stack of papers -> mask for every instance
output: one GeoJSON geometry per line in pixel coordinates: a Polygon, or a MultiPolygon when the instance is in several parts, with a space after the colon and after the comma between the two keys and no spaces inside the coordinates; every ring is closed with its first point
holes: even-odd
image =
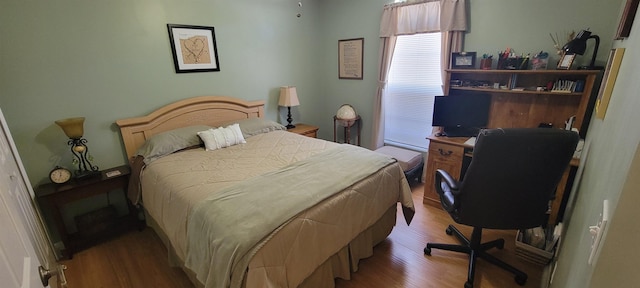
{"type": "Polygon", "coordinates": [[[476,141],[476,137],[471,137],[466,141],[463,143],[466,145],[474,146],[476,141]]]}

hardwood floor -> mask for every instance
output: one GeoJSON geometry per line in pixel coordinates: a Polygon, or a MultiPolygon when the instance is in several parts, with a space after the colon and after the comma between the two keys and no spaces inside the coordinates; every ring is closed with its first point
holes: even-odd
{"type": "MultiPolygon", "coordinates": [[[[459,288],[463,287],[467,277],[468,265],[468,256],[465,254],[433,249],[432,256],[424,255],[423,250],[427,242],[458,244],[454,236],[450,236],[445,233],[446,227],[450,224],[455,224],[448,214],[444,210],[431,206],[422,204],[424,184],[413,186],[413,198],[416,209],[416,214],[409,227],[399,213],[397,223],[389,237],[383,242],[374,248],[374,256],[361,261],[358,272],[352,274],[352,279],[348,281],[338,279],[336,287],[341,288],[364,287],[423,287],[445,288],[452,287],[459,288]]],[[[501,238],[505,238],[505,246],[503,250],[494,249],[492,254],[524,271],[529,277],[525,287],[540,287],[543,267],[522,260],[515,256],[515,231],[491,230],[483,230],[483,242],[501,238]]],[[[478,288],[509,287],[524,287],[516,285],[513,275],[480,259],[476,265],[474,287],[478,288]]],[[[466,235],[470,236],[472,229],[458,224],[454,225],[466,235]]]]}
{"type": "Polygon", "coordinates": [[[113,288],[117,287],[126,288],[149,287],[194,287],[181,269],[168,267],[167,252],[161,241],[152,229],[147,228],[140,232],[133,231],[112,240],[75,253],[72,259],[61,262],[68,267],[65,273],[68,283],[68,288],[83,288],[88,287],[113,288]]]}
{"type": "MultiPolygon", "coordinates": [[[[426,242],[457,243],[456,239],[443,231],[453,222],[446,212],[440,209],[422,204],[423,185],[414,185],[413,190],[413,197],[416,208],[416,215],[409,227],[399,213],[396,226],[389,237],[374,249],[374,255],[360,262],[359,271],[352,274],[352,279],[348,281],[339,279],[335,282],[337,288],[365,287],[370,288],[411,287],[435,287],[439,288],[456,287],[463,287],[467,273],[468,257],[463,254],[433,249],[432,256],[424,256],[423,251],[426,242]]],[[[193,287],[186,276],[180,269],[169,267],[167,263],[167,253],[162,243],[153,231],[148,228],[141,232],[133,231],[112,240],[76,253],[73,259],[61,262],[69,267],[66,272],[69,288],[96,287],[193,287]]],[[[524,287],[540,287],[543,267],[521,260],[515,256],[514,231],[485,230],[483,234],[483,242],[502,237],[506,242],[503,250],[495,250],[493,254],[528,273],[529,279],[524,287]]],[[[515,284],[513,275],[480,259],[477,265],[474,286],[478,288],[503,287],[520,287],[515,284]]],[[[468,236],[472,229],[460,225],[455,225],[468,236]]]]}

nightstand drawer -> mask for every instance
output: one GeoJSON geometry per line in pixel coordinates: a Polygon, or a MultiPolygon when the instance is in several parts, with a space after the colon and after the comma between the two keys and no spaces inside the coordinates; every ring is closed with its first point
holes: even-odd
{"type": "Polygon", "coordinates": [[[309,137],[316,138],[317,138],[317,132],[319,128],[320,127],[300,123],[296,124],[295,123],[295,128],[288,129],[287,131],[309,137]]]}

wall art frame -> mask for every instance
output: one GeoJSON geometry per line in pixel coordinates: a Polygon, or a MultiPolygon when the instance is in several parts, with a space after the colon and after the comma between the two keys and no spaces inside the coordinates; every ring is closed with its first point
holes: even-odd
{"type": "Polygon", "coordinates": [[[476,52],[452,52],[451,57],[451,69],[475,69],[476,63],[476,52]]]}
{"type": "Polygon", "coordinates": [[[604,119],[612,94],[625,50],[625,48],[615,48],[611,49],[609,57],[602,80],[597,98],[595,103],[596,117],[599,119],[604,119]]]}
{"type": "Polygon", "coordinates": [[[356,38],[352,39],[338,40],[338,79],[348,79],[363,80],[363,59],[364,38],[356,38]]]}
{"type": "Polygon", "coordinates": [[[617,40],[629,37],[632,26],[638,7],[640,3],[640,0],[627,0],[624,9],[622,13],[617,31],[615,37],[617,40]]]}
{"type": "Polygon", "coordinates": [[[176,73],[207,72],[220,71],[214,27],[174,24],[167,24],[174,65],[176,73]]]}

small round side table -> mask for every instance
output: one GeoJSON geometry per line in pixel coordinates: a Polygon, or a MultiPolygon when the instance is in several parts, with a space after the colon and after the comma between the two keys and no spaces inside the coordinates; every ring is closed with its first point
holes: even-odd
{"type": "Polygon", "coordinates": [[[337,116],[333,116],[334,124],[334,142],[337,142],[337,126],[344,127],[344,137],[345,143],[350,144],[351,136],[351,127],[355,125],[357,130],[356,138],[358,147],[361,145],[361,119],[359,115],[352,119],[338,119],[337,116]]]}

